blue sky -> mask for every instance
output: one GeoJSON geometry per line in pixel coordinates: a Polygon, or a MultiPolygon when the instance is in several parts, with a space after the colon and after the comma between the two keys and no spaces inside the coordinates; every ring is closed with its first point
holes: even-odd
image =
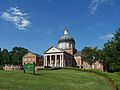
{"type": "Polygon", "coordinates": [[[86,46],[93,46],[93,47],[97,46],[100,48],[102,48],[105,42],[113,37],[113,33],[119,28],[120,28],[120,0],[1,0],[0,3],[0,46],[3,50],[3,48],[7,48],[9,50],[16,46],[24,47],[28,49],[33,52],[39,53],[41,54],[52,45],[56,46],[57,48],[57,43],[59,39],[62,35],[65,27],[69,28],[69,33],[73,36],[76,42],[76,48],[79,50],[86,46]]]}

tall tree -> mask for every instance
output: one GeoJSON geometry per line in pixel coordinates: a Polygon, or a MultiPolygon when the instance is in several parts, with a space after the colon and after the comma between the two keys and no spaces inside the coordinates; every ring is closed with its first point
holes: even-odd
{"type": "Polygon", "coordinates": [[[4,65],[2,64],[7,64],[11,63],[11,61],[9,53],[7,49],[3,49],[1,52],[1,64],[4,65]]]}
{"type": "Polygon", "coordinates": [[[12,64],[17,65],[22,65],[22,58],[27,52],[28,54],[28,50],[22,47],[14,47],[10,53],[12,61],[12,64]]]}
{"type": "Polygon", "coordinates": [[[0,49],[0,65],[2,65],[2,60],[1,51],[1,47],[0,49]]]}
{"type": "Polygon", "coordinates": [[[114,35],[114,36],[110,42],[109,40],[106,44],[105,42],[103,50],[104,56],[104,65],[106,70],[109,71],[120,71],[120,29],[117,31],[116,32],[114,35]]]}
{"type": "Polygon", "coordinates": [[[92,65],[95,61],[100,60],[101,60],[100,57],[101,59],[100,55],[101,56],[100,54],[101,50],[98,50],[97,47],[93,48],[94,47],[86,47],[82,49],[82,60],[86,61],[87,62],[91,65],[91,69],[92,67],[92,65]]]}

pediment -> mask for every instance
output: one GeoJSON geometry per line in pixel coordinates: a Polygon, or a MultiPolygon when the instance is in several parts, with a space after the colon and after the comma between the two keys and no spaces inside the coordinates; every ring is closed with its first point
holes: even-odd
{"type": "Polygon", "coordinates": [[[35,57],[37,55],[32,54],[34,53],[29,52],[23,57],[35,57]]]}
{"type": "Polygon", "coordinates": [[[64,51],[58,49],[53,46],[51,47],[46,51],[45,50],[44,54],[47,53],[45,54],[50,53],[60,53],[64,51]]]}

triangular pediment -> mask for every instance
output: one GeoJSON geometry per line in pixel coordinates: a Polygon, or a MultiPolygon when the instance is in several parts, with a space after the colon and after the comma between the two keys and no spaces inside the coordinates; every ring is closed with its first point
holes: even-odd
{"type": "Polygon", "coordinates": [[[46,51],[45,50],[44,54],[47,53],[45,54],[50,53],[60,53],[64,51],[58,49],[53,46],[51,47],[46,51]]]}
{"type": "Polygon", "coordinates": [[[23,57],[35,57],[37,55],[32,54],[34,53],[29,52],[23,57]]]}

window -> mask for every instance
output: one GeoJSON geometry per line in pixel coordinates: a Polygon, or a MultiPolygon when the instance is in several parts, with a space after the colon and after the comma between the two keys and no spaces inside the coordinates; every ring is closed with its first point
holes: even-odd
{"type": "Polygon", "coordinates": [[[26,58],[24,58],[25,63],[26,62],[26,58]]]}

